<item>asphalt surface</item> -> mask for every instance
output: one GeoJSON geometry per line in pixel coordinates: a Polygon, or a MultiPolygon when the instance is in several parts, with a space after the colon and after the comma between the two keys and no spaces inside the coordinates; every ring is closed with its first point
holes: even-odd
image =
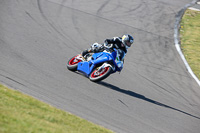
{"type": "Polygon", "coordinates": [[[119,133],[130,133],[134,132],[141,133],[199,133],[200,129],[200,88],[193,78],[189,74],[174,45],[174,31],[175,17],[180,10],[192,0],[183,0],[179,1],[169,0],[128,0],[124,1],[114,0],[40,0],[0,0],[0,82],[52,105],[77,115],[83,118],[119,133]],[[92,43],[97,42],[102,43],[104,39],[122,35],[127,33],[132,34],[135,39],[135,43],[129,50],[125,60],[124,68],[120,74],[116,73],[99,83],[92,83],[85,77],[80,74],[68,71],[66,65],[68,59],[89,47],[92,43]]]}

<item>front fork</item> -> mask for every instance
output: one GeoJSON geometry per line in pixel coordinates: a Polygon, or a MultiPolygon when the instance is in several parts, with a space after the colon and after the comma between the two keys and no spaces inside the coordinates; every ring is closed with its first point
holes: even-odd
{"type": "Polygon", "coordinates": [[[74,62],[78,61],[79,60],[84,61],[84,59],[82,55],[81,54],[77,56],[76,56],[74,60],[74,62]]]}

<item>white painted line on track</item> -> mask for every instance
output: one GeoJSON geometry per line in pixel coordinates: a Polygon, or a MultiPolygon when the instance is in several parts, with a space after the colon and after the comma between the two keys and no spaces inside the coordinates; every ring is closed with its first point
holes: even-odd
{"type": "Polygon", "coordinates": [[[180,45],[181,44],[175,44],[175,46],[184,63],[185,64],[188,71],[194,79],[195,79],[199,86],[200,86],[200,81],[199,80],[193,72],[186,60],[181,50],[180,45]]]}
{"type": "Polygon", "coordinates": [[[200,9],[195,8],[192,7],[188,8],[188,9],[196,11],[200,11],[200,9]]]}
{"type": "Polygon", "coordinates": [[[179,11],[178,15],[176,16],[176,20],[174,28],[174,38],[175,46],[184,63],[188,71],[195,80],[200,87],[200,81],[193,72],[189,65],[188,64],[181,50],[179,42],[179,34],[180,22],[184,13],[186,9],[190,7],[190,6],[195,4],[196,2],[197,4],[197,0],[193,0],[190,4],[185,5],[185,7],[179,11]]]}

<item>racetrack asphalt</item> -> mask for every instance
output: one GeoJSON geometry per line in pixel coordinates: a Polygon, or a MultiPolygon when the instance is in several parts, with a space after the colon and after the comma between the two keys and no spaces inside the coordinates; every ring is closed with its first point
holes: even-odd
{"type": "Polygon", "coordinates": [[[175,47],[173,34],[176,14],[186,5],[192,0],[184,0],[178,1],[170,0],[166,1],[162,0],[128,0],[124,1],[112,0],[103,0],[99,1],[95,0],[38,0],[0,0],[0,82],[52,105],[58,108],[65,110],[97,124],[101,125],[114,131],[120,133],[199,133],[200,129],[200,88],[188,72],[175,47]],[[104,39],[129,33],[134,36],[135,42],[126,55],[125,60],[124,68],[120,74],[116,73],[99,83],[94,83],[80,74],[68,71],[66,65],[67,61],[73,56],[88,48],[92,43],[97,42],[102,43],[104,39]]]}

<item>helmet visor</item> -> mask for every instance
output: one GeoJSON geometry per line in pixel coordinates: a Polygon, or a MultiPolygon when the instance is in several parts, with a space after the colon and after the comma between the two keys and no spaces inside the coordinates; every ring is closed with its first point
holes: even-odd
{"type": "Polygon", "coordinates": [[[129,47],[131,47],[132,43],[128,41],[127,40],[126,45],[129,47]]]}

